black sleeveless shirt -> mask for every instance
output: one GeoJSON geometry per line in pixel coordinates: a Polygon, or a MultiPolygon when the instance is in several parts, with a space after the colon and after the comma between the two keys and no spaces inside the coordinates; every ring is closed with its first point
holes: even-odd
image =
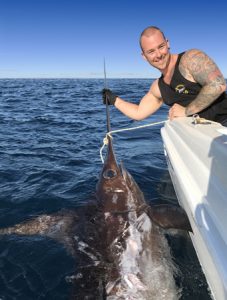
{"type": "MultiPolygon", "coordinates": [[[[170,84],[165,83],[163,79],[163,74],[159,79],[158,83],[162,98],[165,104],[172,106],[175,102],[185,107],[191,103],[196,97],[199,93],[202,87],[199,83],[192,82],[184,78],[181,74],[179,70],[179,64],[180,60],[184,53],[180,53],[178,57],[173,75],[170,84]]],[[[227,120],[227,95],[224,91],[209,107],[198,113],[200,117],[201,117],[218,122],[222,123],[222,121],[227,120]]]]}

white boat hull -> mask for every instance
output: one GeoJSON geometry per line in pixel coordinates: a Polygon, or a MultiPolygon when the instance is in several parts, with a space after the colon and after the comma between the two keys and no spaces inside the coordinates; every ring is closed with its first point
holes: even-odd
{"type": "Polygon", "coordinates": [[[189,218],[193,231],[191,238],[214,299],[219,300],[227,300],[227,128],[213,122],[207,122],[195,125],[192,118],[178,118],[172,121],[167,121],[161,131],[166,156],[169,170],[179,203],[185,210],[189,218]]]}

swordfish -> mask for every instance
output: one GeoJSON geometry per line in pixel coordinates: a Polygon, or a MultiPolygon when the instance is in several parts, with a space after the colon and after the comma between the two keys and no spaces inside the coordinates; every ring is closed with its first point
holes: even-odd
{"type": "MultiPolygon", "coordinates": [[[[108,146],[105,160],[96,189],[96,197],[95,204],[88,205],[83,215],[78,216],[74,211],[64,211],[51,215],[42,215],[12,227],[0,229],[0,234],[41,235],[58,240],[64,244],[70,253],[76,260],[80,260],[80,265],[74,275],[68,277],[68,281],[72,282],[73,287],[70,299],[119,300],[149,300],[154,299],[175,300],[180,298],[181,292],[174,279],[178,271],[172,259],[170,249],[164,232],[164,228],[174,228],[190,230],[190,225],[184,211],[180,208],[175,206],[161,205],[152,206],[147,204],[143,194],[136,182],[122,164],[118,165],[115,157],[112,138],[108,137],[108,146]]],[[[110,131],[109,118],[107,109],[107,130],[110,131]]]]}
{"type": "Polygon", "coordinates": [[[105,287],[107,299],[138,299],[142,300],[157,299],[164,299],[168,300],[180,298],[180,289],[176,286],[174,278],[178,271],[172,260],[169,246],[164,233],[164,229],[173,228],[191,231],[189,222],[185,213],[180,207],[167,205],[161,205],[149,206],[145,201],[143,193],[129,172],[124,168],[123,164],[118,165],[113,149],[112,139],[108,135],[108,148],[106,157],[97,187],[97,200],[99,208],[103,212],[104,218],[103,235],[102,239],[106,245],[108,260],[112,262],[112,268],[110,268],[106,276],[106,285],[105,287]]]}

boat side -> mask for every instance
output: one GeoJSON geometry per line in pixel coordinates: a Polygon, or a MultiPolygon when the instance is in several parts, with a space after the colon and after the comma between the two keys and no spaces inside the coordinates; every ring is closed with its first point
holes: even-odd
{"type": "Polygon", "coordinates": [[[221,300],[227,299],[227,203],[227,128],[213,122],[206,122],[195,125],[192,118],[179,118],[172,121],[167,121],[161,131],[165,153],[169,170],[179,203],[185,210],[189,218],[193,231],[191,238],[214,299],[221,300]]]}

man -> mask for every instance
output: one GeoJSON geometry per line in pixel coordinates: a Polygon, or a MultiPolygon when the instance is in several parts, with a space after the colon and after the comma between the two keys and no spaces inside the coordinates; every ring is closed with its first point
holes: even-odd
{"type": "Polygon", "coordinates": [[[129,117],[136,120],[142,120],[157,111],[161,106],[164,103],[170,106],[169,115],[170,120],[177,117],[191,116],[197,113],[201,117],[221,123],[227,127],[227,100],[225,79],[216,64],[203,52],[196,49],[192,49],[180,54],[171,54],[169,50],[171,46],[163,33],[158,27],[150,26],[143,31],[140,37],[140,43],[143,58],[152,66],[157,69],[162,73],[161,77],[153,82],[147,94],[143,97],[138,105],[125,101],[106,88],[103,91],[103,98],[104,104],[107,98],[109,104],[113,105],[123,113],[129,117]]]}

